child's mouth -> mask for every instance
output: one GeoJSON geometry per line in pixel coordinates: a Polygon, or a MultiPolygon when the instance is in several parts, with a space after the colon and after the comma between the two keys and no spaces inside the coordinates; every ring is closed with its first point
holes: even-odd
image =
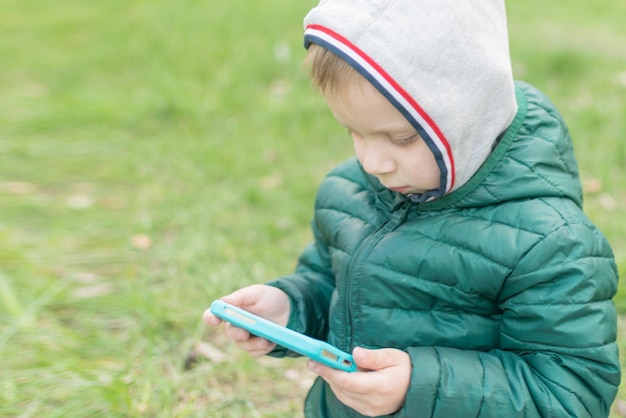
{"type": "Polygon", "coordinates": [[[408,193],[410,190],[411,189],[407,186],[403,186],[405,187],[389,187],[389,189],[395,192],[402,193],[408,193]]]}

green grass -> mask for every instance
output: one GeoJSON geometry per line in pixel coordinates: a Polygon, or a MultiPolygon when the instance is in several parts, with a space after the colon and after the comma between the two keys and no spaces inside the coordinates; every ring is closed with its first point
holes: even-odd
{"type": "MultiPolygon", "coordinates": [[[[116,0],[98,2],[5,0],[0,15],[0,334],[0,416],[39,417],[298,417],[310,377],[301,360],[250,359],[199,319],[212,299],[247,284],[265,281],[292,270],[300,250],[310,239],[308,224],[316,186],[326,171],[351,154],[350,144],[308,84],[300,65],[303,54],[301,21],[309,6],[300,2],[231,0],[227,2],[116,0]],[[216,354],[203,355],[201,342],[209,343],[216,354]]],[[[586,188],[585,207],[611,241],[621,271],[626,271],[625,175],[626,157],[626,30],[623,26],[626,4],[620,0],[532,2],[509,2],[510,36],[515,73],[547,91],[569,122],[586,188]]],[[[615,300],[621,312],[626,314],[626,286],[615,300]]]]}

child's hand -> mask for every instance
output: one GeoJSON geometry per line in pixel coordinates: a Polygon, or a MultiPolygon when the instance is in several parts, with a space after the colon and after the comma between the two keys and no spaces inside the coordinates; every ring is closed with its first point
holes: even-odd
{"type": "MultiPolygon", "coordinates": [[[[290,302],[287,295],[281,290],[271,286],[263,285],[252,285],[238,290],[222,298],[223,301],[255,314],[283,326],[286,326],[290,312],[290,302]]],[[[229,339],[234,340],[239,347],[247,352],[254,357],[258,357],[268,353],[277,345],[267,340],[253,335],[251,335],[248,331],[234,326],[225,322],[224,332],[229,339]]],[[[208,325],[215,326],[219,326],[223,321],[214,315],[207,309],[203,315],[203,319],[208,325]]]]}
{"type": "Polygon", "coordinates": [[[363,348],[356,348],[353,352],[353,358],[361,371],[350,373],[337,370],[309,360],[309,368],[322,377],[330,386],[337,398],[346,405],[367,416],[375,416],[391,414],[399,410],[404,403],[409,386],[412,366],[409,355],[401,350],[391,349],[368,350],[363,348]]]}

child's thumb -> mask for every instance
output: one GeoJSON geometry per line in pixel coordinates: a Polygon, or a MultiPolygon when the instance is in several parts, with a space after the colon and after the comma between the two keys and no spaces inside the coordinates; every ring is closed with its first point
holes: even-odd
{"type": "Polygon", "coordinates": [[[353,350],[353,359],[359,368],[373,371],[382,369],[396,365],[399,362],[394,358],[395,356],[396,350],[386,349],[380,349],[374,350],[358,347],[353,350]]]}
{"type": "Polygon", "coordinates": [[[221,298],[224,302],[230,303],[235,306],[244,308],[248,306],[252,305],[258,302],[259,298],[259,294],[257,287],[253,285],[253,286],[244,287],[228,295],[221,298]]]}

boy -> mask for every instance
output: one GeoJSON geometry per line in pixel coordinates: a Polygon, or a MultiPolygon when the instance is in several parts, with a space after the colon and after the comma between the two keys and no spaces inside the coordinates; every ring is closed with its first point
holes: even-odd
{"type": "MultiPolygon", "coordinates": [[[[582,193],[572,146],[565,124],[548,99],[531,86],[513,81],[509,56],[505,13],[503,1],[403,0],[387,1],[324,0],[306,16],[305,39],[313,83],[318,87],[335,117],[351,134],[356,156],[331,172],[320,186],[312,225],[315,241],[303,252],[295,273],[264,285],[245,287],[222,299],[352,353],[361,371],[347,374],[309,361],[309,366],[319,376],[306,399],[306,417],[394,416],[399,417],[607,417],[620,381],[615,312],[612,300],[617,288],[617,271],[609,244],[582,212],[582,193]]],[[[227,324],[225,334],[254,356],[293,354],[227,324]]],[[[207,312],[204,320],[215,327],[221,321],[207,312]]]]}

